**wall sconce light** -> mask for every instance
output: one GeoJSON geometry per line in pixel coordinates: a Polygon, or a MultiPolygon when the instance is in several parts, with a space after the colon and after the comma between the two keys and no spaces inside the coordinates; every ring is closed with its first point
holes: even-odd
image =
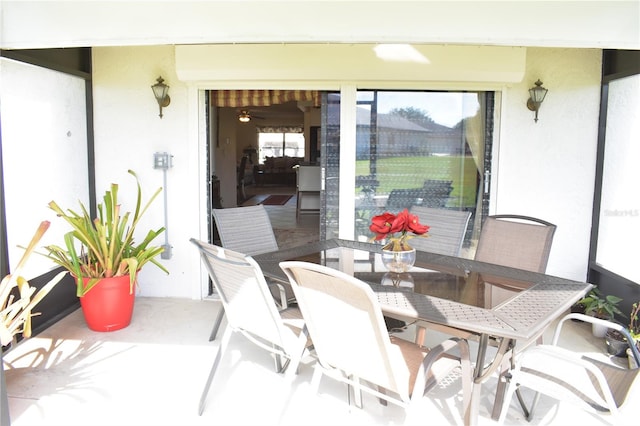
{"type": "Polygon", "coordinates": [[[537,122],[538,120],[538,111],[548,91],[546,88],[542,87],[542,83],[539,78],[535,83],[535,87],[532,87],[529,91],[530,97],[527,102],[527,108],[532,111],[535,111],[535,116],[534,121],[537,122]]]}
{"type": "Polygon", "coordinates": [[[159,117],[163,118],[162,109],[170,104],[170,98],[168,94],[169,86],[165,84],[163,79],[160,75],[157,80],[157,83],[151,86],[152,89],[159,106],[159,117]]]}
{"type": "Polygon", "coordinates": [[[238,116],[238,120],[241,122],[246,123],[250,121],[251,119],[251,117],[248,111],[244,110],[242,110],[238,116]]]}

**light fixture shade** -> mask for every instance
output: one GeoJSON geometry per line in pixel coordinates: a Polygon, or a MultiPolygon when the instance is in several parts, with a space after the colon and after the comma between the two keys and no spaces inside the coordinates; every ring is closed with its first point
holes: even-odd
{"type": "Polygon", "coordinates": [[[539,78],[535,83],[535,86],[530,89],[529,90],[530,97],[527,102],[527,108],[531,111],[535,111],[535,116],[534,120],[537,124],[538,118],[538,111],[542,103],[545,98],[548,91],[546,88],[542,87],[542,83],[539,78]]]}
{"type": "Polygon", "coordinates": [[[160,75],[157,79],[157,83],[151,86],[152,90],[160,108],[160,113],[159,115],[162,119],[163,115],[162,112],[162,108],[168,106],[170,103],[170,98],[168,94],[169,86],[165,84],[163,79],[160,75]]]}
{"type": "Polygon", "coordinates": [[[248,112],[249,111],[241,111],[238,117],[238,119],[239,121],[244,123],[249,122],[251,118],[248,112]]]}
{"type": "Polygon", "coordinates": [[[530,96],[533,102],[539,105],[541,103],[542,103],[548,91],[549,90],[543,87],[542,86],[542,82],[538,79],[535,83],[535,87],[529,89],[530,96]]]}

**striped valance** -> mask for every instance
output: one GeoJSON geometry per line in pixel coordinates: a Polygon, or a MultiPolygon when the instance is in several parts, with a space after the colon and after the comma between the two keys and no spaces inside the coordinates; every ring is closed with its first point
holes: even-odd
{"type": "Polygon", "coordinates": [[[318,91],[308,90],[212,90],[210,94],[211,105],[219,107],[244,107],[267,106],[293,101],[309,101],[313,107],[320,107],[321,101],[320,96],[318,91]]]}

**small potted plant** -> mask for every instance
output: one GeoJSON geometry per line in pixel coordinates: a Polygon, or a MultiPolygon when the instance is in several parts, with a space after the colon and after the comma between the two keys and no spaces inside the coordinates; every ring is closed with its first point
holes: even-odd
{"type": "MultiPolygon", "coordinates": [[[[577,302],[585,306],[585,314],[594,316],[597,318],[608,320],[613,320],[615,314],[623,315],[617,305],[623,300],[617,296],[611,295],[603,296],[599,289],[593,288],[587,295],[587,296],[577,302]]],[[[607,332],[607,328],[596,324],[592,324],[592,332],[595,337],[605,337],[607,332]]]]}
{"type": "MultiPolygon", "coordinates": [[[[632,306],[629,323],[629,332],[634,341],[634,342],[639,351],[640,349],[640,302],[635,302],[632,306]]],[[[627,348],[626,352],[629,360],[629,364],[630,368],[637,368],[637,365],[630,348],[627,348]]]]}
{"type": "Polygon", "coordinates": [[[80,202],[80,213],[70,209],[63,209],[52,200],[48,206],[70,226],[71,230],[64,236],[65,248],[54,245],[46,246],[47,256],[55,263],[67,269],[76,279],[77,292],[87,324],[93,331],[114,331],[128,326],[131,320],[135,296],[134,289],[137,282],[137,274],[145,264],[152,263],[168,274],[167,269],[155,259],[163,252],[163,246],[153,246],[151,242],[164,231],[164,227],[148,231],[145,238],[139,242],[135,240],[136,229],[142,216],[163,188],[158,189],[143,207],[140,182],[134,171],[127,171],[137,180],[137,200],[133,217],[130,212],[122,213],[118,198],[118,184],[112,184],[111,189],[106,191],[102,203],[97,206],[98,218],[91,218],[85,206],[80,202]]]}

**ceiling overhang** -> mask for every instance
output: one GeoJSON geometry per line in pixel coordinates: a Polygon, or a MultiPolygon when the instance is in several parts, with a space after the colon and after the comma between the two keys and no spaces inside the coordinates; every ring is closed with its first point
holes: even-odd
{"type": "Polygon", "coordinates": [[[520,82],[524,76],[526,64],[526,47],[432,45],[386,44],[242,44],[238,45],[191,45],[175,47],[175,61],[177,75],[181,81],[213,82],[223,84],[244,82],[295,81],[303,88],[306,82],[379,82],[392,81],[506,84],[520,82]]]}

